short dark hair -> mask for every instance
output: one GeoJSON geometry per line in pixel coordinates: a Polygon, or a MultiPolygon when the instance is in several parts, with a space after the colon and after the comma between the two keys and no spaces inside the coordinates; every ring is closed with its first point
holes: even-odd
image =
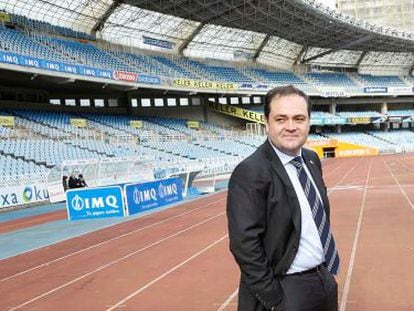
{"type": "Polygon", "coordinates": [[[304,93],[304,92],[292,85],[288,85],[286,86],[282,86],[276,87],[272,89],[265,95],[264,102],[264,114],[266,119],[268,119],[270,112],[270,104],[272,100],[276,97],[280,96],[281,97],[287,96],[295,94],[300,96],[304,98],[307,104],[309,118],[310,118],[311,112],[311,107],[312,105],[309,96],[304,93]]]}

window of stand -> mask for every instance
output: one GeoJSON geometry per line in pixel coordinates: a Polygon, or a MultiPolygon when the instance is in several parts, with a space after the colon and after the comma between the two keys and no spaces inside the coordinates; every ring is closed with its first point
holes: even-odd
{"type": "Polygon", "coordinates": [[[141,107],[151,107],[151,99],[149,98],[142,98],[141,101],[141,107]]]}
{"type": "Polygon", "coordinates": [[[227,104],[227,98],[225,97],[220,97],[219,99],[219,103],[223,104],[227,104]]]}
{"type": "Polygon", "coordinates": [[[68,106],[76,106],[76,100],[74,99],[65,99],[65,105],[68,106]]]}
{"type": "Polygon", "coordinates": [[[164,102],[163,98],[155,98],[154,101],[154,106],[157,107],[162,107],[164,106],[164,102]]]}
{"type": "Polygon", "coordinates": [[[262,100],[261,97],[257,96],[254,96],[253,99],[253,103],[256,104],[262,104],[262,100]]]}
{"type": "Polygon", "coordinates": [[[237,97],[231,97],[230,99],[230,103],[231,105],[235,105],[239,104],[239,98],[237,97]]]}
{"type": "Polygon", "coordinates": [[[188,98],[180,98],[179,101],[180,106],[189,106],[189,102],[188,98]]]}
{"type": "Polygon", "coordinates": [[[242,104],[250,104],[250,97],[243,97],[241,98],[242,100],[242,104]]]}
{"type": "Polygon", "coordinates": [[[177,106],[177,99],[175,98],[167,98],[167,106],[177,106]]]}
{"type": "Polygon", "coordinates": [[[49,102],[50,104],[55,105],[61,105],[61,100],[59,99],[50,99],[49,102]]]}
{"type": "Polygon", "coordinates": [[[95,99],[94,102],[94,106],[97,107],[104,107],[104,99],[95,99]]]}
{"type": "Polygon", "coordinates": [[[192,106],[199,106],[201,105],[201,101],[199,97],[193,97],[192,100],[192,106]]]}
{"type": "Polygon", "coordinates": [[[90,104],[90,99],[80,99],[80,106],[83,107],[90,107],[91,103],[90,104]]]}
{"type": "Polygon", "coordinates": [[[118,107],[118,99],[114,98],[110,99],[108,99],[108,107],[118,107]]]}

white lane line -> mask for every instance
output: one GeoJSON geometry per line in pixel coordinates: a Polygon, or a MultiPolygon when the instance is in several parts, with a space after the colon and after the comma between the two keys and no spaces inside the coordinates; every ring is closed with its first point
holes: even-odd
{"type": "MultiPolygon", "coordinates": [[[[71,257],[82,253],[87,251],[114,241],[142,231],[164,223],[174,219],[197,211],[224,200],[226,198],[222,198],[217,200],[188,211],[172,216],[162,220],[140,228],[115,237],[101,242],[88,247],[66,255],[47,262],[41,264],[32,268],[28,269],[7,277],[0,280],[0,283],[11,279],[25,274],[38,269],[49,266],[52,264],[71,257]]],[[[136,220],[137,219],[132,219],[122,223],[122,225],[130,221],[136,220]]]]}
{"type": "MultiPolygon", "coordinates": [[[[361,191],[365,189],[400,189],[400,187],[414,187],[414,184],[400,184],[396,185],[386,185],[368,186],[362,185],[336,186],[328,188],[328,190],[335,191],[349,191],[347,190],[361,191]]],[[[371,181],[374,181],[373,177],[372,179],[371,177],[371,181]]]]}
{"type": "Polygon", "coordinates": [[[219,311],[223,311],[231,302],[237,295],[238,293],[238,287],[226,300],[226,301],[222,303],[224,304],[220,304],[222,305],[216,310],[219,311]]]}
{"type": "Polygon", "coordinates": [[[142,287],[141,287],[135,291],[106,310],[109,311],[116,309],[114,308],[122,307],[125,302],[137,295],[143,291],[156,283],[170,274],[186,264],[187,263],[201,255],[224,240],[228,237],[228,233],[201,250],[172,268],[159,276],[153,280],[142,287]]]}
{"type": "Polygon", "coordinates": [[[35,297],[19,305],[9,309],[9,311],[16,310],[36,301],[49,295],[76,282],[81,280],[93,274],[109,267],[130,257],[162,243],[183,233],[191,230],[225,214],[225,212],[222,212],[214,216],[208,218],[191,226],[181,230],[175,233],[157,241],[137,250],[117,259],[112,261],[78,277],[42,294],[35,297]]]}
{"type": "Polygon", "coordinates": [[[356,253],[358,246],[360,232],[361,228],[362,220],[366,202],[366,197],[368,188],[368,184],[371,173],[372,163],[372,159],[369,164],[368,174],[367,175],[363,195],[360,207],[360,211],[356,230],[351,253],[350,260],[348,267],[348,269],[345,280],[344,288],[341,300],[340,311],[345,311],[348,298],[353,269],[354,268],[356,253]]]}
{"type": "Polygon", "coordinates": [[[328,188],[327,195],[329,196],[332,192],[336,190],[337,187],[341,187],[338,185],[353,171],[357,166],[357,164],[355,164],[347,173],[343,175],[343,177],[333,186],[334,187],[328,188]]]}
{"type": "Polygon", "coordinates": [[[384,165],[385,165],[389,173],[390,173],[401,192],[408,203],[413,211],[414,211],[414,206],[412,202],[409,198],[406,192],[402,186],[399,182],[394,174],[385,162],[384,160],[384,165]]]}
{"type": "Polygon", "coordinates": [[[327,173],[323,175],[324,179],[329,177],[335,174],[336,171],[346,164],[347,163],[343,162],[341,164],[335,167],[333,168],[335,169],[330,170],[328,169],[330,168],[328,167],[324,167],[326,166],[322,165],[322,170],[325,172],[327,170],[329,170],[327,173]]]}

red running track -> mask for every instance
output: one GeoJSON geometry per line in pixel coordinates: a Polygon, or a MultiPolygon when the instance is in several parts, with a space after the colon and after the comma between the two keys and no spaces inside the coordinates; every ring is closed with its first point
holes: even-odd
{"type": "MultiPolygon", "coordinates": [[[[169,209],[119,224],[47,247],[0,261],[0,310],[108,310],[236,310],[238,269],[229,253],[225,212],[225,193],[219,193],[169,209]]],[[[341,272],[338,277],[340,311],[414,310],[413,294],[414,264],[414,161],[413,155],[362,158],[330,159],[324,162],[324,172],[332,208],[332,224],[342,260],[341,272]]]]}

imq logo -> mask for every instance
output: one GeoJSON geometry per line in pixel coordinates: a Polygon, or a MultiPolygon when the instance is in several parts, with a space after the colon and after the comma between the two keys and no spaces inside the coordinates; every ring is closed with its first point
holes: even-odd
{"type": "Polygon", "coordinates": [[[161,182],[158,188],[158,193],[161,198],[162,198],[173,195],[178,195],[178,190],[177,185],[176,183],[165,185],[164,186],[161,182]]]}
{"type": "Polygon", "coordinates": [[[153,200],[153,201],[157,201],[157,194],[155,189],[153,188],[142,190],[140,190],[136,187],[135,186],[133,193],[133,200],[135,204],[138,204],[142,202],[147,202],[153,200]]]}
{"type": "Polygon", "coordinates": [[[102,197],[82,198],[81,196],[77,195],[76,195],[72,198],[71,202],[71,206],[73,210],[77,211],[81,211],[84,209],[98,209],[108,207],[117,208],[117,209],[121,206],[119,206],[117,197],[113,195],[109,195],[104,197],[102,197]]]}

